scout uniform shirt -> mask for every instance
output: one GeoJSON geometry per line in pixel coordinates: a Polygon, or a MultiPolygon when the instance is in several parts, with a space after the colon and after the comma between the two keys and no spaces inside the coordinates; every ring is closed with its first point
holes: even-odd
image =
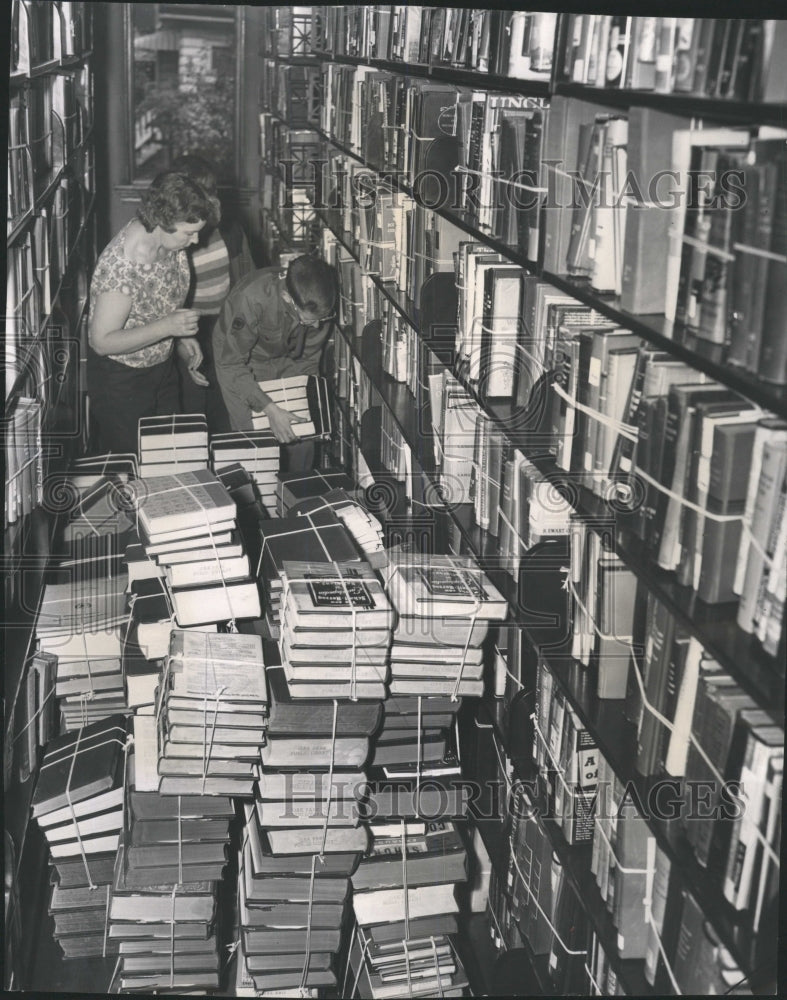
{"type": "Polygon", "coordinates": [[[252,429],[251,410],[261,411],[271,400],[258,386],[257,382],[273,378],[302,374],[318,374],[321,355],[333,321],[327,320],[318,327],[306,327],[300,322],[294,308],[280,295],[285,286],[281,270],[275,267],[258,270],[246,276],[232,291],[224,303],[213,331],[213,345],[216,373],[234,431],[252,429]]]}

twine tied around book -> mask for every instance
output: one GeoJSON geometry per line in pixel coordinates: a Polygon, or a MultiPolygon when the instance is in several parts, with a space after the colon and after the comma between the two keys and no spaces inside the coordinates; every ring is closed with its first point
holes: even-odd
{"type": "Polygon", "coordinates": [[[434,936],[432,935],[430,939],[434,965],[435,973],[439,995],[442,999],[444,997],[444,993],[441,975],[436,941],[434,936]]]}
{"type": "MultiPolygon", "coordinates": [[[[410,940],[409,902],[408,881],[407,858],[406,823],[405,818],[401,818],[401,831],[400,835],[401,841],[402,867],[403,893],[404,922],[405,926],[405,942],[410,940]]],[[[408,981],[409,979],[409,970],[408,972],[408,981]]]]}
{"type": "MultiPolygon", "coordinates": [[[[453,173],[459,173],[487,178],[497,182],[501,182],[513,187],[535,193],[547,193],[549,188],[524,184],[502,176],[497,176],[487,171],[479,171],[460,165],[453,167],[453,173]]],[[[494,208],[499,207],[492,204],[483,204],[482,207],[489,208],[494,208]]]]}
{"type": "Polygon", "coordinates": [[[201,788],[201,794],[205,794],[205,788],[212,755],[217,720],[221,697],[226,690],[226,685],[219,688],[215,691],[213,696],[215,700],[210,739],[207,739],[207,716],[208,704],[207,681],[207,657],[205,670],[206,682],[203,704],[203,768],[201,788]]]}
{"type": "Polygon", "coordinates": [[[660,930],[656,923],[652,908],[652,893],[655,874],[656,846],[654,838],[648,838],[646,849],[646,856],[647,872],[645,896],[643,902],[645,913],[645,919],[651,930],[657,946],[658,951],[670,980],[673,989],[676,995],[681,995],[683,992],[678,984],[661,938],[660,930]]]}
{"type": "Polygon", "coordinates": [[[417,701],[417,740],[416,773],[415,799],[414,803],[416,816],[420,817],[420,790],[421,776],[422,754],[422,696],[419,695],[417,701]]]}
{"type": "MultiPolygon", "coordinates": [[[[452,702],[459,701],[459,691],[466,664],[469,647],[482,604],[481,597],[474,594],[465,577],[465,568],[458,566],[454,557],[448,556],[449,562],[457,573],[460,581],[470,597],[474,602],[474,607],[469,620],[468,632],[463,647],[460,666],[454,687],[450,697],[452,702]]],[[[480,568],[476,568],[480,578],[482,572],[480,568]]]]}
{"type": "Polygon", "coordinates": [[[657,480],[638,466],[635,466],[635,474],[666,496],[672,501],[693,511],[704,518],[720,523],[725,523],[743,520],[743,514],[727,515],[717,514],[699,505],[694,503],[657,480]]]}
{"type": "Polygon", "coordinates": [[[323,862],[329,824],[331,807],[333,799],[333,778],[335,762],[335,757],[338,723],[338,699],[333,699],[333,711],[331,741],[331,752],[328,775],[328,786],[326,808],[326,813],[323,825],[322,835],[319,856],[321,862],[323,862]]]}
{"type": "Polygon", "coordinates": [[[105,914],[102,945],[102,958],[106,958],[107,941],[108,933],[109,917],[111,897],[111,883],[107,883],[106,888],[106,895],[105,914]]]}
{"type": "Polygon", "coordinates": [[[178,835],[178,884],[182,884],[183,882],[182,838],[182,797],[179,793],[177,797],[178,803],[177,825],[178,835]]]}
{"type": "Polygon", "coordinates": [[[311,953],[311,936],[313,913],[314,890],[316,870],[317,855],[312,855],[308,903],[306,934],[304,961],[299,988],[302,996],[308,995],[303,991],[306,991],[311,953]]]}
{"type": "Polygon", "coordinates": [[[598,410],[581,403],[569,395],[558,382],[554,381],[550,386],[558,397],[564,401],[573,409],[577,410],[596,422],[606,426],[628,440],[636,443],[639,439],[638,430],[633,426],[602,413],[598,410]]]}
{"type": "Polygon", "coordinates": [[[172,889],[171,897],[170,920],[170,937],[169,941],[170,945],[170,978],[169,987],[174,988],[175,959],[174,949],[175,931],[175,914],[176,898],[178,889],[178,885],[174,885],[172,889]]]}
{"type": "MultiPolygon", "coordinates": [[[[355,975],[352,990],[348,996],[355,997],[358,989],[358,985],[364,966],[371,941],[370,937],[364,937],[360,952],[358,968],[355,975]]],[[[348,964],[347,969],[349,972],[350,964],[350,955],[359,926],[356,919],[353,929],[353,933],[348,951],[348,964]]],[[[347,977],[345,975],[345,986],[347,977]]]]}
{"type": "Polygon", "coordinates": [[[559,944],[566,955],[570,956],[587,957],[587,951],[574,949],[569,948],[562,938],[546,912],[540,904],[528,881],[525,877],[519,864],[513,839],[509,836],[510,856],[522,884],[536,908],[552,932],[554,938],[559,944]]]}
{"type": "MultiPolygon", "coordinates": [[[[299,528],[296,527],[291,530],[270,537],[270,538],[283,538],[295,535],[313,533],[323,551],[326,561],[330,563],[334,561],[320,533],[323,528],[333,527],[333,525],[316,525],[309,512],[302,515],[309,523],[309,527],[299,528]]],[[[263,535],[262,544],[255,575],[259,578],[262,568],[262,563],[266,548],[269,543],[269,538],[263,535]]],[[[279,569],[274,560],[274,568],[278,571],[279,569]]]]}
{"type": "MultiPolygon", "coordinates": [[[[130,745],[127,739],[110,738],[97,744],[93,744],[80,748],[84,727],[80,727],[77,732],[76,740],[74,744],[64,793],[74,828],[89,888],[94,891],[98,886],[93,880],[87,859],[82,837],[79,830],[78,820],[71,795],[71,785],[77,756],[81,753],[90,752],[112,744],[117,744],[125,748],[130,745]]],[[[42,771],[46,768],[62,762],[63,756],[54,755],[50,760],[45,760],[41,767],[42,771]]],[[[64,747],[63,752],[71,748],[64,747]]],[[[120,727],[112,727],[117,730],[120,727]]]]}

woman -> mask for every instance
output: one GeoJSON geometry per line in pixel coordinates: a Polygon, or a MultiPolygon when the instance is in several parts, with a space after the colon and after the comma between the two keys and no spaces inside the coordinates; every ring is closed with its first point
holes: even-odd
{"type": "Polygon", "coordinates": [[[177,375],[173,361],[173,342],[180,356],[186,359],[190,377],[200,386],[208,382],[198,370],[203,358],[197,339],[198,312],[182,308],[189,290],[190,274],[186,248],[196,243],[204,226],[215,226],[218,220],[218,203],[184,174],[170,172],[158,175],[143,196],[136,216],[116,235],[100,255],[91,281],[87,376],[91,418],[97,426],[97,445],[102,452],[137,452],[138,418],[179,412],[177,375]]]}
{"type": "MultiPolygon", "coordinates": [[[[217,384],[212,356],[211,334],[221,307],[228,293],[254,266],[245,232],[237,222],[222,216],[216,228],[206,226],[200,234],[198,244],[189,251],[192,274],[192,283],[187,305],[200,313],[198,339],[204,358],[203,370],[209,381],[207,388],[195,384],[189,376],[187,362],[181,358],[175,359],[179,377],[182,409],[188,413],[204,413],[211,433],[227,432],[231,429],[229,418],[222,396],[217,384]]],[[[215,170],[209,161],[195,153],[179,156],[172,164],[173,170],[184,174],[201,186],[212,199],[218,197],[217,179],[215,170]]]]}

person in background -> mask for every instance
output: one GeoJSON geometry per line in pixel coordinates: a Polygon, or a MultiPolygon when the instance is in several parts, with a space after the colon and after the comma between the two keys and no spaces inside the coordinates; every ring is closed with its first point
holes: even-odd
{"type": "Polygon", "coordinates": [[[314,446],[312,441],[299,441],[291,426],[296,418],[270,400],[257,383],[264,380],[302,374],[318,374],[323,349],[328,339],[335,313],[337,293],[337,276],[334,268],[311,254],[292,259],[285,273],[276,267],[258,270],[244,278],[226,299],[213,331],[213,350],[217,376],[233,430],[252,430],[252,412],[266,412],[274,435],[286,448],[285,462],[288,471],[305,471],[313,467],[314,446]]]}
{"type": "Polygon", "coordinates": [[[183,307],[191,284],[186,248],[196,243],[203,227],[217,225],[217,209],[202,188],[185,175],[168,171],[157,176],[143,194],[137,213],[108,244],[97,261],[90,287],[87,376],[91,420],[95,420],[99,451],[119,453],[137,452],[138,418],[180,412],[177,377],[173,360],[173,343],[195,383],[202,386],[207,381],[198,370],[203,360],[197,337],[198,312],[183,307]]]}
{"type": "Polygon", "coordinates": [[[187,365],[181,357],[177,360],[183,413],[205,413],[210,433],[220,433],[230,430],[229,418],[216,379],[212,354],[211,333],[221,307],[229,291],[254,268],[246,234],[239,224],[222,216],[217,193],[216,171],[209,161],[198,155],[189,154],[176,158],[171,169],[185,174],[202,187],[216,205],[220,218],[216,227],[205,227],[200,234],[199,243],[189,251],[193,282],[186,304],[200,313],[198,339],[204,358],[202,370],[208,381],[208,386],[197,385],[189,376],[187,365]]]}

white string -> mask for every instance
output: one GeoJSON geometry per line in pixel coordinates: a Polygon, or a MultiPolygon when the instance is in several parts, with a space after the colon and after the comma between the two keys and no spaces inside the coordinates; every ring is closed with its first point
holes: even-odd
{"type": "Polygon", "coordinates": [[[314,890],[317,856],[312,854],[308,906],[308,910],[304,962],[301,979],[300,989],[302,994],[306,988],[308,979],[308,972],[311,954],[311,936],[313,913],[314,890]]]}
{"type": "MultiPolygon", "coordinates": [[[[513,187],[515,187],[535,193],[546,193],[548,188],[523,184],[512,180],[502,176],[497,176],[489,172],[477,171],[466,167],[461,164],[453,168],[454,172],[458,172],[492,179],[494,181],[499,181],[513,187]]],[[[493,205],[486,205],[483,207],[496,207],[493,205]]]]}
{"type": "MultiPolygon", "coordinates": [[[[613,846],[606,832],[603,827],[600,817],[594,815],[595,831],[600,833],[606,844],[613,861],[613,866],[617,868],[622,874],[648,874],[648,868],[627,868],[621,864],[616,854],[613,846]]],[[[653,839],[651,835],[648,839],[653,839]]],[[[624,817],[623,822],[626,822],[624,817]]]]}
{"type": "Polygon", "coordinates": [[[525,879],[516,856],[513,840],[509,838],[511,850],[511,858],[522,883],[537,909],[542,916],[565,953],[570,956],[587,956],[587,950],[575,950],[569,949],[562,939],[548,916],[539,903],[529,884],[525,879]]]}
{"type": "Polygon", "coordinates": [[[638,432],[633,426],[617,420],[579,402],[567,394],[563,388],[556,382],[552,382],[552,390],[572,408],[581,412],[597,422],[609,427],[623,437],[635,443],[639,440],[638,432]]]}
{"type": "Polygon", "coordinates": [[[319,855],[322,862],[324,855],[330,817],[330,813],[333,796],[333,775],[334,771],[337,733],[338,713],[338,700],[333,698],[333,713],[331,743],[331,754],[328,775],[328,791],[326,807],[326,814],[323,826],[322,837],[319,855]]]}
{"type": "Polygon", "coordinates": [[[724,515],[716,514],[688,500],[655,479],[638,466],[635,466],[635,473],[670,499],[708,519],[721,523],[736,521],[742,521],[743,514],[731,515],[724,515]]]}

